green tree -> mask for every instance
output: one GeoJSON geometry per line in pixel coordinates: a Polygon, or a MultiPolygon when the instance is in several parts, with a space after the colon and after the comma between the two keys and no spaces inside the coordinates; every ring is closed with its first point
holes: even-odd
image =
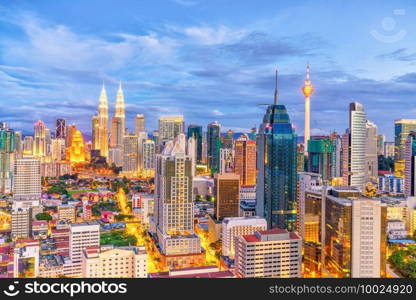
{"type": "Polygon", "coordinates": [[[37,215],[35,216],[37,220],[44,220],[48,221],[52,220],[52,216],[50,214],[46,213],[37,213],[39,214],[35,214],[37,215]]]}

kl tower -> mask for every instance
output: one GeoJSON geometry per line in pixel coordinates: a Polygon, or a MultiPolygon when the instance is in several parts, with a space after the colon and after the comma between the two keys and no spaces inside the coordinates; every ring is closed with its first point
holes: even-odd
{"type": "Polygon", "coordinates": [[[303,88],[302,86],[302,91],[304,95],[305,99],[305,115],[304,136],[304,152],[306,156],[308,153],[308,142],[310,138],[310,98],[314,91],[310,78],[310,68],[308,63],[307,65],[306,74],[306,78],[303,88]]]}

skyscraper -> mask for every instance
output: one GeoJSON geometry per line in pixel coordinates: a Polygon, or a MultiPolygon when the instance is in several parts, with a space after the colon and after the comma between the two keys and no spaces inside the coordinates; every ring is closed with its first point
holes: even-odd
{"type": "Polygon", "coordinates": [[[158,137],[159,145],[163,145],[168,141],[170,141],[177,137],[180,134],[184,132],[184,119],[182,115],[178,115],[176,116],[164,116],[160,117],[159,122],[159,128],[158,126],[159,135],[158,137]]]}
{"type": "Polygon", "coordinates": [[[92,118],[91,122],[92,130],[92,149],[95,150],[100,150],[99,139],[99,117],[96,115],[95,114],[92,118]]]}
{"type": "Polygon", "coordinates": [[[123,119],[119,117],[112,117],[111,119],[110,138],[110,146],[111,148],[118,147],[122,146],[123,142],[124,133],[123,126],[123,119]]]}
{"type": "Polygon", "coordinates": [[[242,186],[249,185],[256,185],[256,141],[249,139],[248,135],[243,134],[235,141],[234,152],[234,172],[240,176],[240,183],[242,186]]]}
{"type": "Polygon", "coordinates": [[[416,132],[411,132],[408,136],[405,145],[404,162],[405,160],[404,179],[404,192],[407,197],[416,197],[416,132]]]}
{"type": "Polygon", "coordinates": [[[59,118],[55,120],[55,138],[64,139],[65,139],[66,135],[66,123],[65,119],[59,118]]]}
{"type": "Polygon", "coordinates": [[[98,144],[100,152],[100,155],[106,157],[108,156],[108,103],[107,96],[104,85],[103,85],[100,96],[99,100],[98,115],[98,144]]]}
{"type": "Polygon", "coordinates": [[[208,162],[208,166],[211,170],[212,175],[213,174],[219,172],[221,142],[220,137],[221,125],[217,122],[215,120],[215,122],[208,124],[207,141],[207,150],[208,162]]]}
{"type": "Polygon", "coordinates": [[[115,139],[118,143],[118,146],[122,144],[123,135],[124,136],[126,131],[125,112],[124,95],[122,89],[121,82],[120,82],[116,97],[115,113],[115,117],[120,119],[120,129],[114,131],[116,135],[115,139]]]}
{"type": "Polygon", "coordinates": [[[309,153],[307,163],[308,167],[308,171],[314,173],[322,175],[323,182],[329,183],[331,178],[336,177],[332,174],[334,159],[334,145],[332,140],[326,136],[322,138],[314,138],[308,141],[308,151],[309,153]]]}
{"type": "Polygon", "coordinates": [[[14,200],[24,200],[31,201],[35,204],[40,200],[41,196],[41,180],[40,165],[40,161],[31,157],[23,157],[15,160],[14,164],[13,177],[13,196],[14,200]]]}
{"type": "Polygon", "coordinates": [[[229,173],[221,174],[217,173],[214,178],[215,194],[215,217],[218,221],[228,217],[238,217],[240,208],[240,180],[239,176],[233,173],[229,173]]]}
{"type": "Polygon", "coordinates": [[[34,129],[35,135],[34,140],[34,144],[33,155],[37,158],[42,158],[47,155],[46,154],[46,127],[44,123],[40,120],[35,124],[34,129]]]}
{"type": "Polygon", "coordinates": [[[394,139],[395,147],[395,155],[394,160],[395,158],[394,168],[395,176],[400,177],[404,177],[404,171],[405,163],[404,159],[406,139],[410,132],[416,132],[416,119],[401,119],[395,121],[395,141],[394,139]]]}
{"type": "Polygon", "coordinates": [[[366,166],[366,115],[364,111],[363,105],[357,102],[352,102],[349,107],[349,144],[348,181],[348,185],[363,188],[366,182],[367,177],[366,166]]]}
{"type": "Polygon", "coordinates": [[[138,137],[135,135],[126,135],[123,139],[123,165],[122,167],[123,173],[125,172],[136,175],[138,171],[138,137]]]}
{"type": "Polygon", "coordinates": [[[304,138],[305,152],[307,156],[308,154],[308,142],[310,138],[310,98],[314,91],[310,78],[310,68],[308,63],[306,71],[306,78],[302,91],[304,95],[305,99],[305,117],[304,134],[304,138]]]}
{"type": "Polygon", "coordinates": [[[193,137],[196,141],[196,159],[197,163],[202,163],[202,157],[203,153],[202,144],[203,135],[202,130],[202,126],[196,125],[189,125],[188,128],[188,132],[187,134],[188,138],[193,137]]]}
{"type": "Polygon", "coordinates": [[[0,193],[10,193],[12,188],[13,169],[12,168],[14,162],[16,149],[16,137],[15,133],[12,129],[5,127],[7,128],[0,128],[0,193]]]}
{"type": "Polygon", "coordinates": [[[257,198],[256,209],[257,215],[262,216],[266,219],[269,228],[277,227],[291,231],[296,229],[296,195],[297,173],[297,137],[291,122],[285,106],[278,104],[278,93],[276,84],[274,104],[269,105],[263,119],[263,123],[260,126],[257,138],[257,167],[258,171],[256,197],[257,198]]]}
{"type": "Polygon", "coordinates": [[[23,142],[23,154],[26,155],[31,155],[33,154],[34,142],[33,136],[25,136],[23,142]]]}
{"type": "Polygon", "coordinates": [[[194,234],[193,195],[192,162],[190,157],[186,153],[185,137],[182,133],[183,138],[178,137],[175,141],[168,141],[162,154],[157,155],[156,162],[155,191],[155,202],[154,211],[158,241],[161,250],[164,255],[179,255],[186,254],[201,253],[200,238],[194,234]]]}
{"type": "Polygon", "coordinates": [[[378,176],[378,143],[377,126],[372,122],[367,120],[366,125],[366,152],[365,157],[366,155],[366,169],[367,173],[366,182],[377,182],[378,176]]]}
{"type": "Polygon", "coordinates": [[[143,114],[137,114],[135,118],[135,135],[137,135],[138,136],[140,132],[144,132],[145,130],[145,119],[143,114]]]}

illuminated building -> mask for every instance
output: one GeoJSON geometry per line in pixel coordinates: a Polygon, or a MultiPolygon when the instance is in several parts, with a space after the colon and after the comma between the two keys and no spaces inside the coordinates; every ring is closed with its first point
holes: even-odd
{"type": "Polygon", "coordinates": [[[61,138],[53,138],[51,142],[51,159],[53,162],[66,160],[65,159],[66,157],[65,139],[61,138]]]}
{"type": "Polygon", "coordinates": [[[405,153],[405,145],[407,137],[412,131],[416,131],[416,119],[401,119],[395,121],[395,138],[394,142],[395,146],[395,153],[394,157],[395,161],[394,169],[396,177],[404,177],[404,171],[405,163],[404,159],[405,153]]]}
{"type": "Polygon", "coordinates": [[[416,196],[416,138],[416,132],[411,132],[408,136],[406,140],[405,147],[405,152],[403,158],[405,162],[404,175],[404,192],[407,197],[412,197],[416,196]]]}
{"type": "Polygon", "coordinates": [[[44,123],[40,120],[35,124],[34,128],[35,134],[34,139],[33,156],[37,158],[41,158],[41,159],[46,156],[46,128],[44,123]]]}
{"type": "Polygon", "coordinates": [[[189,125],[187,134],[188,140],[191,136],[192,137],[196,140],[196,161],[198,164],[203,162],[203,139],[202,126],[196,125],[189,125]]]}
{"type": "Polygon", "coordinates": [[[141,132],[145,132],[145,119],[143,114],[137,114],[135,117],[135,135],[139,136],[140,131],[141,132]]]}
{"type": "Polygon", "coordinates": [[[23,154],[23,148],[22,135],[22,131],[15,131],[15,144],[16,154],[16,158],[21,158],[23,154]]]}
{"type": "Polygon", "coordinates": [[[72,140],[73,136],[75,133],[77,129],[75,124],[71,124],[66,127],[66,138],[65,143],[67,148],[68,147],[72,144],[72,140]]]}
{"type": "Polygon", "coordinates": [[[141,169],[142,174],[146,177],[149,177],[154,176],[155,166],[155,161],[156,157],[155,150],[155,143],[154,141],[150,139],[146,139],[146,140],[142,142],[142,155],[143,161],[141,169]]]}
{"type": "Polygon", "coordinates": [[[12,209],[11,218],[11,233],[13,238],[27,238],[31,237],[32,231],[32,210],[29,206],[29,208],[16,208],[12,209]]]}
{"type": "Polygon", "coordinates": [[[221,143],[220,136],[221,126],[218,122],[215,122],[208,124],[207,141],[207,158],[208,166],[210,169],[212,174],[219,172],[221,143]]]}
{"type": "Polygon", "coordinates": [[[13,177],[13,199],[17,201],[28,201],[34,204],[38,203],[41,197],[41,182],[40,165],[40,161],[31,157],[23,157],[15,160],[14,164],[13,177]]]}
{"type": "Polygon", "coordinates": [[[377,182],[378,174],[378,157],[377,126],[373,123],[367,120],[366,125],[366,160],[365,165],[366,163],[367,178],[366,182],[377,182]]]}
{"type": "Polygon", "coordinates": [[[11,129],[3,126],[0,130],[0,193],[10,193],[12,188],[12,184],[13,172],[12,167],[14,162],[16,151],[16,137],[15,132],[11,129]]]}
{"type": "Polygon", "coordinates": [[[34,141],[32,136],[25,136],[23,142],[23,154],[26,155],[32,155],[33,153],[34,141]]]}
{"type": "Polygon", "coordinates": [[[95,150],[100,150],[99,143],[99,117],[96,115],[95,114],[92,118],[92,124],[91,122],[92,128],[92,149],[95,150]]]}
{"type": "Polygon", "coordinates": [[[115,140],[117,141],[117,145],[121,145],[122,143],[122,139],[125,134],[126,130],[125,113],[125,109],[124,96],[122,88],[121,81],[120,80],[119,86],[116,97],[115,112],[115,117],[120,119],[120,125],[121,129],[115,131],[116,135],[117,135],[115,140]]]}
{"type": "Polygon", "coordinates": [[[85,222],[87,223],[70,224],[69,245],[69,254],[71,261],[73,277],[77,277],[82,276],[82,263],[83,251],[88,247],[100,247],[100,227],[98,223],[90,222],[85,222]]]}
{"type": "Polygon", "coordinates": [[[89,202],[88,200],[83,200],[82,203],[83,206],[82,215],[84,221],[90,221],[92,218],[92,206],[89,202]]]}
{"type": "Polygon", "coordinates": [[[123,172],[129,173],[133,175],[138,173],[138,137],[134,135],[128,135],[123,137],[123,163],[122,168],[123,172]]]}
{"type": "Polygon", "coordinates": [[[238,236],[235,241],[235,272],[238,277],[247,278],[300,278],[301,275],[302,239],[295,233],[283,229],[276,228],[264,231],[258,231],[253,234],[238,236]],[[281,258],[285,257],[287,259],[276,259],[277,257],[281,258]]]}
{"type": "Polygon", "coordinates": [[[110,147],[109,150],[109,154],[108,161],[110,165],[114,164],[119,167],[122,167],[123,163],[123,146],[118,146],[120,147],[110,147]]]}
{"type": "Polygon", "coordinates": [[[99,99],[98,114],[97,144],[100,151],[100,155],[104,157],[108,157],[108,103],[106,91],[104,85],[103,85],[99,99]]]}
{"type": "Polygon", "coordinates": [[[156,162],[155,191],[154,217],[155,221],[159,246],[164,255],[179,255],[196,254],[201,253],[201,243],[199,237],[194,232],[194,217],[193,212],[194,208],[193,199],[192,176],[192,162],[190,158],[186,153],[186,148],[182,141],[186,140],[185,135],[181,133],[175,141],[168,141],[162,154],[157,155],[156,162]]]}
{"type": "MultiPolygon", "coordinates": [[[[143,154],[144,146],[145,141],[148,139],[148,135],[147,132],[139,132],[138,139],[138,146],[137,150],[138,156],[138,164],[137,169],[138,167],[138,172],[142,174],[140,175],[144,175],[142,171],[143,171],[144,159],[145,159],[143,154]]],[[[155,150],[156,152],[156,149],[155,150]]]]}
{"type": "Polygon", "coordinates": [[[297,163],[297,137],[291,122],[285,106],[278,104],[278,94],[276,85],[275,97],[274,104],[269,105],[265,114],[256,139],[257,147],[257,168],[258,172],[257,179],[257,205],[256,209],[257,215],[264,217],[268,223],[268,228],[272,228],[277,227],[287,229],[290,231],[295,230],[296,224],[296,205],[297,163]]]}
{"type": "Polygon", "coordinates": [[[220,174],[216,173],[214,178],[214,182],[215,190],[214,194],[215,196],[215,205],[214,203],[215,219],[220,220],[227,217],[238,217],[240,208],[240,179],[239,175],[232,173],[228,173],[220,174]]]}
{"type": "Polygon", "coordinates": [[[91,246],[93,247],[88,247],[83,250],[82,265],[82,277],[87,278],[147,278],[147,254],[144,247],[122,247],[101,251],[99,246],[91,246]]]}
{"type": "Polygon", "coordinates": [[[83,136],[79,130],[76,130],[73,134],[71,139],[71,143],[69,147],[67,149],[67,153],[66,158],[71,164],[82,163],[86,161],[85,156],[85,148],[83,136]]]}
{"type": "Polygon", "coordinates": [[[234,241],[237,236],[253,234],[257,231],[267,230],[267,224],[266,219],[255,216],[251,217],[241,217],[225,218],[222,223],[222,254],[231,258],[234,258],[234,241]]]}
{"type": "Polygon", "coordinates": [[[308,142],[310,138],[310,98],[314,91],[310,78],[310,68],[308,63],[307,68],[306,75],[306,79],[302,88],[302,91],[304,95],[305,99],[305,118],[304,133],[304,137],[305,153],[308,154],[308,142]]]}
{"type": "Polygon", "coordinates": [[[55,120],[55,138],[58,139],[65,139],[66,135],[66,123],[65,119],[59,118],[55,120]]]}
{"type": "Polygon", "coordinates": [[[324,217],[325,221],[324,238],[324,245],[325,265],[327,269],[338,277],[352,277],[357,278],[362,277],[366,278],[371,277],[385,277],[386,259],[386,246],[387,242],[386,233],[386,229],[387,212],[386,205],[376,198],[367,198],[362,196],[357,188],[351,187],[339,187],[330,189],[325,199],[325,208],[324,217]]]}
{"type": "Polygon", "coordinates": [[[327,137],[321,138],[314,138],[308,141],[308,153],[307,168],[308,172],[310,172],[322,175],[322,179],[326,182],[330,182],[330,180],[335,176],[332,174],[334,161],[334,147],[333,143],[331,139],[327,137]]]}
{"type": "Polygon", "coordinates": [[[122,124],[123,126],[123,119],[119,117],[112,117],[111,119],[110,138],[110,148],[118,147],[122,145],[123,143],[123,139],[124,135],[123,130],[122,124]]]}
{"type": "Polygon", "coordinates": [[[344,166],[346,166],[345,174],[347,181],[347,185],[363,188],[366,182],[367,177],[366,166],[366,116],[362,104],[354,102],[349,105],[349,133],[347,134],[348,142],[348,147],[343,144],[343,150],[344,152],[348,151],[348,160],[344,166]]]}
{"type": "Polygon", "coordinates": [[[234,156],[234,172],[240,176],[240,183],[242,186],[249,185],[256,185],[256,144],[255,140],[250,140],[247,134],[243,134],[235,141],[234,156]]]}
{"type": "Polygon", "coordinates": [[[21,240],[16,240],[13,250],[13,278],[37,278],[39,275],[39,253],[40,249],[39,245],[39,241],[35,240],[27,239],[21,240]],[[22,266],[33,266],[33,269],[21,269],[22,266]]]}
{"type": "Polygon", "coordinates": [[[163,116],[159,118],[158,132],[159,134],[158,139],[159,145],[164,145],[167,141],[171,141],[175,138],[180,134],[184,132],[184,120],[183,116],[179,115],[177,116],[163,116]]]}

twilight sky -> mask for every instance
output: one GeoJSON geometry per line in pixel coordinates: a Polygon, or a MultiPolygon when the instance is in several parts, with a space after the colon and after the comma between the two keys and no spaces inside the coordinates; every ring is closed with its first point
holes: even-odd
{"type": "Polygon", "coordinates": [[[122,0],[118,1],[96,0],[42,0],[30,1],[0,0],[0,120],[9,122],[13,128],[30,133],[36,120],[41,119],[51,128],[55,118],[62,117],[77,125],[84,132],[89,134],[91,116],[96,112],[102,81],[106,84],[110,105],[110,117],[113,113],[118,80],[122,80],[126,103],[127,127],[132,128],[133,116],[138,113],[145,113],[147,128],[156,129],[158,116],[183,113],[187,124],[194,123],[204,125],[216,120],[222,124],[224,129],[247,130],[261,122],[265,107],[258,104],[272,103],[273,97],[275,67],[279,69],[280,103],[285,104],[299,135],[303,134],[304,100],[300,91],[304,79],[306,62],[310,62],[315,92],[311,101],[311,122],[312,134],[328,133],[333,130],[343,132],[348,125],[348,103],[354,101],[363,103],[369,119],[377,124],[380,132],[392,140],[394,119],[416,117],[416,3],[412,1],[350,1],[216,0],[122,0]]]}

